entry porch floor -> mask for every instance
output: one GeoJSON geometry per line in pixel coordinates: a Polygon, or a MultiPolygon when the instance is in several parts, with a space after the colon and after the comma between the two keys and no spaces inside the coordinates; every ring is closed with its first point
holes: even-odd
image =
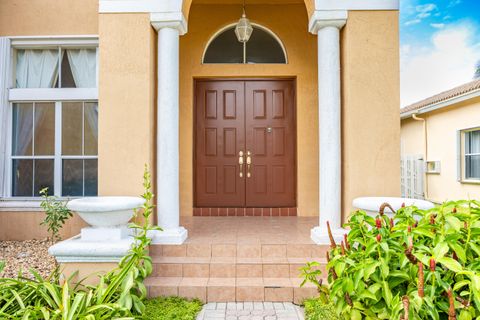
{"type": "Polygon", "coordinates": [[[189,234],[186,242],[181,245],[152,245],[150,249],[154,264],[153,275],[146,281],[150,297],[176,295],[199,299],[206,302],[249,302],[256,301],[279,302],[293,302],[299,304],[307,297],[317,296],[316,288],[309,284],[304,287],[299,287],[302,280],[299,276],[299,268],[309,261],[319,261],[323,270],[325,263],[325,253],[329,246],[317,246],[310,238],[310,230],[318,224],[318,217],[182,217],[181,225],[187,228],[189,234]]]}

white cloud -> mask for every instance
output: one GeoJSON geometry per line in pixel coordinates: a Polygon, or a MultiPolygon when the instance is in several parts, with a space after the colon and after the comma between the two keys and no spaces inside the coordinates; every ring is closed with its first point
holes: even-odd
{"type": "Polygon", "coordinates": [[[451,0],[449,3],[448,7],[450,8],[458,5],[463,1],[461,0],[451,0]]]}
{"type": "Polygon", "coordinates": [[[480,45],[471,45],[472,39],[476,31],[474,27],[464,24],[465,25],[450,26],[444,29],[437,31],[432,37],[432,42],[431,47],[406,45],[402,46],[401,51],[401,105],[405,106],[467,82],[471,80],[473,76],[476,62],[480,56],[480,45]]]}
{"type": "Polygon", "coordinates": [[[430,26],[437,29],[443,29],[445,26],[445,24],[443,23],[431,23],[430,26]]]}
{"type": "Polygon", "coordinates": [[[404,23],[406,24],[404,25],[408,26],[417,24],[421,22],[421,19],[412,19],[414,20],[410,20],[404,23]]]}
{"type": "Polygon", "coordinates": [[[437,6],[436,5],[432,3],[427,3],[429,4],[419,5],[418,5],[415,7],[417,12],[420,14],[424,14],[429,13],[435,10],[437,10],[437,6]]]}
{"type": "Polygon", "coordinates": [[[427,18],[431,16],[433,12],[438,10],[438,8],[435,4],[431,3],[427,3],[427,4],[420,5],[416,5],[413,13],[412,11],[409,15],[413,16],[412,17],[411,19],[405,22],[405,26],[409,26],[417,24],[421,22],[422,20],[427,18]]]}

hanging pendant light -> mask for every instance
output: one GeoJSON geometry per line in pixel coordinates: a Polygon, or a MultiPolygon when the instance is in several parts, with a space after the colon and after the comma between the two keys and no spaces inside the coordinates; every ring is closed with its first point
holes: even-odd
{"type": "Polygon", "coordinates": [[[248,42],[253,31],[253,28],[248,18],[246,18],[245,9],[245,0],[243,2],[243,12],[242,16],[239,20],[235,28],[235,33],[239,42],[244,43],[248,42]]]}

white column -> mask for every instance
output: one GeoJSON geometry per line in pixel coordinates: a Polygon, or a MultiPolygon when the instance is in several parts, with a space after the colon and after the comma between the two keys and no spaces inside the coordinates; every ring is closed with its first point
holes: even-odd
{"type": "Polygon", "coordinates": [[[185,33],[186,29],[185,21],[181,15],[179,19],[172,19],[172,15],[151,14],[152,24],[158,31],[158,72],[157,77],[158,81],[157,122],[157,206],[158,224],[163,230],[154,234],[153,243],[162,244],[182,244],[186,239],[188,234],[186,229],[180,226],[179,193],[179,36],[185,33]]]}
{"type": "Polygon", "coordinates": [[[345,25],[347,17],[347,11],[316,11],[310,21],[310,32],[317,34],[318,40],[318,77],[319,157],[319,226],[311,229],[311,239],[318,244],[330,244],[327,228],[327,222],[329,222],[334,238],[338,243],[346,232],[341,226],[342,204],[341,167],[342,158],[341,151],[341,84],[340,61],[340,29],[345,25]]]}

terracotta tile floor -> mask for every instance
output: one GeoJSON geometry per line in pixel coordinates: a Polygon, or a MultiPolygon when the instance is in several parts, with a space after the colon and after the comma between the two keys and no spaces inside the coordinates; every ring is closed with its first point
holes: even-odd
{"type": "Polygon", "coordinates": [[[181,225],[188,230],[188,238],[185,244],[194,243],[248,244],[314,244],[310,238],[310,230],[314,227],[318,225],[318,217],[181,217],[181,225]]]}

